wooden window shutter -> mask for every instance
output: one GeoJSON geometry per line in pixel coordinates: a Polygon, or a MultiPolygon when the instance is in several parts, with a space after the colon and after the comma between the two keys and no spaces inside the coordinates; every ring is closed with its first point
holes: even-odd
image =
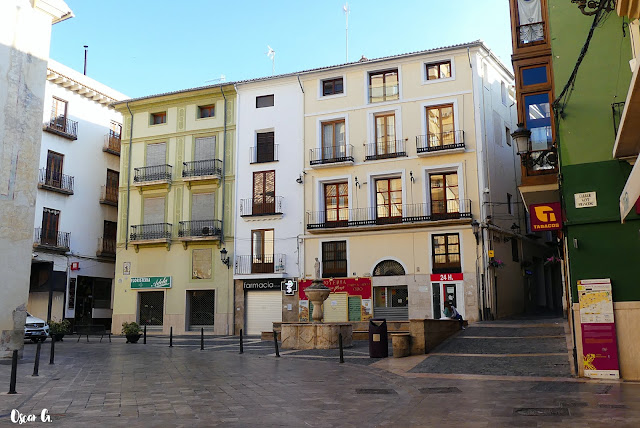
{"type": "Polygon", "coordinates": [[[166,143],[156,143],[147,145],[146,160],[146,166],[155,166],[162,165],[166,164],[166,143]]]}
{"type": "Polygon", "coordinates": [[[196,137],[195,142],[194,161],[210,160],[215,159],[215,148],[216,140],[215,136],[211,136],[213,137],[197,138],[196,137]]]}
{"type": "Polygon", "coordinates": [[[165,223],[165,200],[164,196],[159,198],[144,198],[144,217],[143,224],[150,224],[165,223]]]}

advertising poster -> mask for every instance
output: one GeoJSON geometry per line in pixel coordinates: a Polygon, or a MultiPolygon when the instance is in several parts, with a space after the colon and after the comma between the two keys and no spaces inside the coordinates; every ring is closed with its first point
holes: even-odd
{"type": "MultiPolygon", "coordinates": [[[[332,301],[338,302],[334,296],[339,293],[346,295],[346,299],[342,298],[347,305],[347,311],[341,319],[332,321],[365,321],[372,317],[372,291],[371,278],[361,278],[337,278],[324,280],[324,285],[328,287],[332,293],[325,303],[325,305],[332,305],[332,301]]],[[[311,318],[312,305],[308,301],[304,290],[312,284],[312,280],[302,280],[298,282],[300,310],[299,315],[299,322],[308,322],[311,318]],[[305,304],[306,310],[302,309],[305,304]]],[[[332,310],[328,308],[324,312],[332,310]]]]}
{"type": "Polygon", "coordinates": [[[619,370],[616,335],[613,308],[613,304],[610,279],[578,280],[578,291],[584,362],[584,373],[585,377],[619,379],[619,370]]]}
{"type": "Polygon", "coordinates": [[[362,299],[361,318],[362,321],[367,321],[372,318],[372,299],[362,299]]]}
{"type": "Polygon", "coordinates": [[[299,321],[302,322],[309,322],[310,317],[309,306],[309,301],[307,300],[300,300],[299,303],[299,321]]]}

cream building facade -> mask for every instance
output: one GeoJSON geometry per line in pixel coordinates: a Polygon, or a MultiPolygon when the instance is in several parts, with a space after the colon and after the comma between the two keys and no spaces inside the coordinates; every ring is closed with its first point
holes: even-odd
{"type": "Polygon", "coordinates": [[[234,162],[236,93],[233,85],[223,84],[128,100],[114,105],[124,118],[122,146],[113,323],[116,332],[123,322],[136,321],[153,332],[181,334],[204,329],[215,334],[232,334],[234,318],[232,262],[228,258],[233,255],[234,162]]]}

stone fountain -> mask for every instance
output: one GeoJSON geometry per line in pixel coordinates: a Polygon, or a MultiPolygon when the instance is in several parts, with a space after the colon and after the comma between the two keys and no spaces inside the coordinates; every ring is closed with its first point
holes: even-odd
{"type": "Polygon", "coordinates": [[[310,286],[304,290],[310,302],[313,304],[312,323],[283,323],[281,333],[282,349],[334,349],[339,347],[339,334],[342,334],[343,347],[352,347],[352,323],[323,323],[323,304],[330,294],[330,288],[326,287],[323,281],[320,277],[320,263],[317,257],[315,260],[315,278],[310,286]]]}

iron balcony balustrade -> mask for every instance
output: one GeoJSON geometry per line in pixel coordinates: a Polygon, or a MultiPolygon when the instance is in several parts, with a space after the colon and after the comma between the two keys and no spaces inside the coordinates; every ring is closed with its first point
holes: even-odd
{"type": "Polygon", "coordinates": [[[258,274],[285,273],[285,258],[286,258],[285,254],[266,254],[264,255],[241,255],[235,257],[234,269],[234,273],[239,275],[258,274]]]}
{"type": "Polygon", "coordinates": [[[96,255],[100,257],[108,257],[112,258],[115,257],[116,251],[116,238],[108,238],[102,237],[98,239],[98,250],[96,255]]]}
{"type": "Polygon", "coordinates": [[[330,164],[335,163],[354,162],[353,151],[353,145],[347,145],[331,146],[313,149],[310,149],[310,166],[330,164]]]}
{"type": "Polygon", "coordinates": [[[278,215],[282,214],[282,206],[283,196],[265,196],[262,198],[241,199],[240,204],[240,216],[243,217],[255,216],[274,215],[278,215]]]}
{"type": "Polygon", "coordinates": [[[556,174],[558,173],[558,159],[556,147],[552,147],[547,149],[531,151],[521,154],[521,159],[525,172],[526,176],[532,176],[556,174]]]}
{"type": "Polygon", "coordinates": [[[219,220],[194,220],[190,221],[183,221],[179,222],[178,236],[181,238],[200,238],[219,239],[222,234],[222,222],[219,220]]]}
{"type": "Polygon", "coordinates": [[[391,141],[366,144],[366,154],[365,161],[373,160],[393,158],[407,156],[405,142],[405,140],[391,140],[391,141]]]}
{"type": "Polygon", "coordinates": [[[152,166],[134,168],[134,183],[144,183],[158,181],[163,181],[167,182],[171,181],[172,173],[172,166],[167,164],[162,165],[152,166]]]}
{"type": "Polygon", "coordinates": [[[618,130],[624,110],[625,103],[624,101],[622,102],[611,103],[614,131],[614,138],[618,137],[617,136],[618,130]]]}
{"type": "Polygon", "coordinates": [[[210,160],[206,160],[183,162],[182,178],[187,179],[205,177],[214,176],[221,177],[222,173],[222,161],[218,159],[212,159],[210,160]]]}
{"type": "Polygon", "coordinates": [[[369,103],[374,103],[386,101],[397,100],[399,99],[399,86],[398,82],[393,84],[379,85],[369,85],[369,103]]]}
{"type": "Polygon", "coordinates": [[[100,203],[105,205],[118,206],[118,188],[113,186],[107,186],[103,185],[101,188],[101,194],[100,203]]]}
{"type": "Polygon", "coordinates": [[[71,140],[77,140],[77,134],[78,122],[67,118],[66,116],[62,116],[56,115],[55,109],[52,109],[51,117],[48,123],[45,123],[44,130],[55,134],[71,140]]]}
{"type": "Polygon", "coordinates": [[[538,22],[529,24],[517,26],[516,30],[518,34],[518,48],[526,47],[545,43],[545,22],[538,22]]]}
{"type": "Polygon", "coordinates": [[[55,230],[39,228],[35,228],[34,239],[34,247],[65,253],[70,250],[70,232],[60,232],[55,230]]]}
{"type": "Polygon", "coordinates": [[[471,202],[468,198],[459,200],[433,201],[431,203],[409,204],[361,208],[350,209],[344,208],[338,210],[307,212],[307,229],[310,230],[365,226],[401,224],[461,219],[471,219],[471,202]]]}
{"type": "Polygon", "coordinates": [[[112,131],[108,131],[110,132],[106,136],[105,134],[105,139],[103,149],[103,151],[113,154],[120,157],[121,147],[121,135],[112,131]]]}
{"type": "Polygon", "coordinates": [[[157,223],[153,224],[131,225],[130,241],[157,240],[167,240],[171,238],[172,224],[166,223],[157,223]]]}
{"type": "Polygon", "coordinates": [[[278,161],[278,144],[272,144],[274,145],[256,146],[250,148],[250,163],[262,163],[278,161]]]}
{"type": "Polygon", "coordinates": [[[49,190],[68,195],[72,195],[74,192],[74,177],[66,175],[50,169],[42,168],[39,173],[38,187],[44,189],[49,190]]]}
{"type": "Polygon", "coordinates": [[[421,135],[416,137],[417,154],[429,154],[439,152],[454,150],[464,150],[465,146],[464,139],[464,131],[460,130],[456,131],[452,131],[433,134],[421,135]]]}

